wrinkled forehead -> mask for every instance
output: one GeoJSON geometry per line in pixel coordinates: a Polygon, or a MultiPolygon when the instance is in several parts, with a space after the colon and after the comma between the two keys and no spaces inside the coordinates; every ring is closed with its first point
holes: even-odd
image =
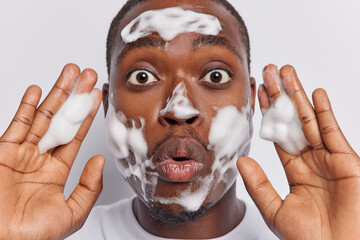
{"type": "MultiPolygon", "coordinates": [[[[239,51],[244,50],[237,20],[233,17],[231,13],[221,5],[212,1],[206,0],[197,0],[193,1],[187,0],[174,1],[164,0],[149,0],[135,6],[124,16],[117,29],[116,49],[123,48],[125,44],[141,36],[139,32],[145,29],[144,26],[140,29],[136,30],[141,22],[138,20],[142,19],[142,23],[146,24],[151,20],[154,22],[162,23],[162,28],[168,27],[168,32],[173,30],[175,38],[178,31],[174,31],[175,25],[177,24],[183,24],[186,20],[191,31],[200,33],[199,29],[205,31],[201,34],[212,35],[217,35],[225,37],[230,42],[233,47],[239,51]],[[126,34],[130,39],[121,39],[121,32],[134,33],[136,34],[126,34]],[[171,15],[175,16],[172,20],[172,25],[165,21],[171,19],[165,15],[171,15]],[[199,22],[193,21],[197,17],[204,22],[199,22]],[[220,28],[218,32],[216,31],[217,27],[217,21],[220,28]],[[180,19],[176,17],[176,12],[180,15],[180,19]],[[198,27],[191,26],[192,21],[198,27]]],[[[165,37],[160,36],[165,40],[170,40],[165,37]]]]}

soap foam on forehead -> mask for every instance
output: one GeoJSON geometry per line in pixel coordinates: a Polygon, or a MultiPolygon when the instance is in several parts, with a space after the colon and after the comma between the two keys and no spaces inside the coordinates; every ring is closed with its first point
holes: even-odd
{"type": "Polygon", "coordinates": [[[144,12],[131,21],[121,32],[122,39],[125,43],[129,43],[135,41],[140,38],[151,34],[157,32],[164,41],[169,41],[175,38],[178,34],[189,32],[195,32],[208,35],[217,35],[222,29],[219,21],[215,16],[183,9],[179,7],[164,8],[166,9],[151,10],[144,12]]]}

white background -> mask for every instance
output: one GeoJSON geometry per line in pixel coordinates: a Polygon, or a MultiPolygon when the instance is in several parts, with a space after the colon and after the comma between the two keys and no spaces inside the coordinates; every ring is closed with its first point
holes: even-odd
{"type": "MultiPolygon", "coordinates": [[[[359,100],[360,78],[360,2],[355,0],[295,0],[291,1],[285,0],[262,1],[256,0],[232,0],[233,4],[243,17],[248,26],[251,42],[252,74],[259,84],[261,80],[261,71],[266,64],[274,63],[280,66],[288,63],[295,66],[309,96],[315,88],[322,87],[328,91],[335,113],[344,133],[356,151],[360,152],[360,137],[358,124],[360,120],[359,100]]],[[[0,0],[0,7],[0,132],[5,130],[16,110],[21,97],[28,85],[37,84],[43,89],[43,97],[47,94],[64,65],[69,62],[77,63],[82,69],[90,67],[96,70],[99,76],[97,87],[101,88],[103,83],[107,81],[105,54],[105,41],[110,23],[125,1],[90,1],[86,0],[68,1],[60,0],[8,1],[0,0]]],[[[104,190],[96,204],[106,204],[133,195],[132,191],[117,171],[112,157],[105,147],[103,110],[102,106],[79,153],[72,170],[65,191],[67,197],[77,183],[85,162],[94,154],[103,154],[107,160],[104,176],[104,190]]],[[[284,197],[288,191],[285,175],[271,143],[263,141],[258,137],[261,115],[257,104],[255,114],[255,132],[250,155],[259,162],[280,194],[284,197]]],[[[238,196],[246,200],[250,200],[239,177],[238,186],[238,196]]]]}

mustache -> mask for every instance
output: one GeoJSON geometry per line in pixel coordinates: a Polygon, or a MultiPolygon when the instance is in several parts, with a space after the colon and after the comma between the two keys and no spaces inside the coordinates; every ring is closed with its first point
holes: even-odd
{"type": "MultiPolygon", "coordinates": [[[[165,135],[165,137],[155,144],[149,152],[148,154],[148,158],[149,158],[154,155],[160,146],[165,142],[170,139],[174,137],[179,131],[172,129],[165,135]]],[[[180,135],[183,137],[189,136],[193,138],[198,142],[205,148],[203,149],[208,149],[208,143],[204,142],[200,137],[196,131],[192,128],[188,128],[183,131],[180,132],[185,133],[185,134],[180,135]]]]}

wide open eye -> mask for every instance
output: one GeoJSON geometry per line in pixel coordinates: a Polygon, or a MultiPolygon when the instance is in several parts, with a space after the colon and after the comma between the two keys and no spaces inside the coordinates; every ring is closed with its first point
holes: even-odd
{"type": "Polygon", "coordinates": [[[133,72],[129,75],[128,82],[134,85],[144,85],[155,82],[158,80],[154,77],[154,75],[149,72],[145,70],[137,70],[133,72]]]}
{"type": "Polygon", "coordinates": [[[203,81],[215,84],[221,84],[229,82],[231,79],[229,75],[225,70],[219,69],[215,69],[206,74],[203,80],[201,81],[203,81]]]}

